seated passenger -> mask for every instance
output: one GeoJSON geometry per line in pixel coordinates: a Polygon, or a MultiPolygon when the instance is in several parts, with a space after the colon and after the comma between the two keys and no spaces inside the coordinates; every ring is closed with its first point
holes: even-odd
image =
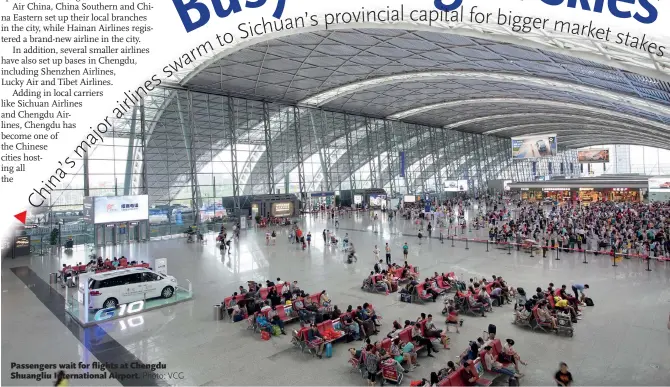
{"type": "Polygon", "coordinates": [[[320,293],[320,297],[319,298],[321,306],[326,307],[326,308],[330,306],[331,301],[325,290],[324,290],[320,293]]]}
{"type": "Polygon", "coordinates": [[[351,318],[350,314],[346,313],[340,320],[341,323],[345,331],[351,335],[355,340],[361,340],[361,333],[359,324],[351,318]]]}
{"type": "Polygon", "coordinates": [[[473,365],[473,360],[469,359],[464,363],[464,367],[462,368],[460,372],[460,376],[465,386],[474,386],[476,385],[477,377],[472,373],[471,369],[473,365]]]}
{"type": "Polygon", "coordinates": [[[481,287],[478,294],[477,299],[477,301],[485,305],[490,308],[491,304],[491,300],[487,292],[485,287],[481,287]]]}
{"type": "Polygon", "coordinates": [[[312,324],[310,328],[307,333],[307,339],[309,343],[313,345],[317,348],[316,352],[316,356],[320,359],[322,358],[322,354],[325,346],[323,338],[321,334],[318,330],[316,324],[312,324]]]}
{"type": "Polygon", "coordinates": [[[387,335],[387,337],[392,339],[396,337],[403,328],[399,322],[397,321],[393,321],[392,325],[393,327],[391,331],[387,335]]]}
{"type": "Polygon", "coordinates": [[[269,331],[267,332],[272,333],[272,325],[266,318],[262,313],[256,313],[255,321],[259,328],[259,329],[269,331]]]}
{"type": "Polygon", "coordinates": [[[472,292],[471,291],[467,299],[468,304],[469,302],[470,309],[474,312],[481,312],[481,315],[485,317],[485,309],[487,305],[482,304],[481,302],[477,302],[474,297],[472,292]]]}
{"type": "Polygon", "coordinates": [[[556,318],[552,316],[547,307],[547,302],[543,301],[540,305],[537,310],[537,314],[539,319],[538,323],[545,324],[549,324],[551,327],[551,329],[557,329],[557,323],[556,318]]]}
{"type": "Polygon", "coordinates": [[[412,356],[412,354],[403,352],[400,347],[401,343],[399,338],[396,337],[392,340],[389,352],[390,354],[395,360],[399,364],[403,363],[401,362],[406,362],[410,371],[414,369],[416,364],[416,356],[412,356]]]}
{"type": "Polygon", "coordinates": [[[440,352],[433,344],[431,340],[423,336],[419,323],[414,323],[412,330],[412,340],[416,342],[420,345],[426,348],[428,352],[427,356],[434,357],[431,352],[440,352]]]}
{"type": "Polygon", "coordinates": [[[368,303],[364,303],[362,307],[358,306],[359,313],[361,313],[363,319],[365,320],[364,316],[368,316],[374,323],[377,327],[381,325],[382,324],[378,324],[378,319],[376,313],[370,306],[368,303]]]}
{"type": "Polygon", "coordinates": [[[559,297],[554,297],[556,310],[557,309],[563,312],[568,312],[570,315],[573,323],[577,323],[577,319],[581,319],[580,314],[582,313],[578,314],[572,306],[570,306],[568,301],[559,297]]]}
{"type": "Polygon", "coordinates": [[[498,306],[502,308],[503,302],[502,289],[499,284],[497,284],[497,283],[493,285],[490,296],[492,299],[497,300],[498,306]]]}
{"type": "Polygon", "coordinates": [[[520,363],[525,366],[527,363],[520,359],[520,357],[513,347],[515,343],[513,339],[506,339],[505,343],[502,347],[502,351],[499,355],[499,360],[508,363],[514,363],[516,372],[519,372],[518,364],[520,363]]]}
{"type": "Polygon", "coordinates": [[[485,358],[484,360],[488,369],[494,372],[503,374],[507,375],[511,377],[519,378],[523,376],[523,375],[516,372],[508,368],[503,367],[501,363],[494,358],[492,348],[490,345],[484,347],[486,351],[485,358]]]}
{"type": "Polygon", "coordinates": [[[436,291],[430,288],[430,281],[427,277],[424,282],[423,291],[421,295],[419,296],[424,297],[425,297],[430,294],[432,297],[433,301],[437,301],[436,300],[439,295],[436,291]]]}
{"type": "Polygon", "coordinates": [[[426,337],[431,338],[438,338],[442,344],[444,348],[449,349],[448,344],[449,338],[444,334],[442,330],[437,328],[434,323],[432,314],[428,314],[428,316],[425,325],[425,333],[426,337]]]}
{"type": "Polygon", "coordinates": [[[270,302],[269,300],[265,300],[263,303],[263,305],[260,311],[262,312],[260,313],[265,313],[272,309],[271,308],[270,302]]]}
{"type": "Polygon", "coordinates": [[[331,320],[333,320],[337,319],[342,315],[342,311],[339,309],[337,305],[335,305],[331,313],[331,320]]]}
{"type": "Polygon", "coordinates": [[[238,306],[240,305],[234,305],[232,308],[231,317],[233,322],[237,322],[242,321],[245,317],[245,313],[243,309],[238,306]]]}
{"type": "Polygon", "coordinates": [[[276,306],[272,306],[270,311],[268,313],[268,318],[271,324],[279,327],[282,335],[286,335],[285,331],[284,330],[284,323],[279,317],[276,311],[276,306]]]}

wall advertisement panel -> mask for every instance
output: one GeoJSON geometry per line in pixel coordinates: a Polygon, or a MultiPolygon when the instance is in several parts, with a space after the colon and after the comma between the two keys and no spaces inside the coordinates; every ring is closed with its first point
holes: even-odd
{"type": "Polygon", "coordinates": [[[379,195],[371,194],[369,198],[369,205],[372,207],[386,207],[386,195],[379,195]]]}
{"type": "Polygon", "coordinates": [[[83,202],[83,220],[88,223],[93,223],[94,221],[94,197],[84,197],[83,202]]]}
{"type": "Polygon", "coordinates": [[[512,138],[512,159],[523,159],[547,157],[557,155],[557,138],[555,134],[548,134],[550,135],[528,136],[512,138]]]}
{"type": "Polygon", "coordinates": [[[648,179],[649,185],[649,192],[670,192],[670,176],[659,176],[657,177],[652,177],[648,179]]]}
{"type": "Polygon", "coordinates": [[[416,197],[413,195],[404,195],[403,199],[404,203],[412,203],[416,202],[416,197]]]}
{"type": "Polygon", "coordinates": [[[464,192],[468,191],[468,181],[466,180],[448,180],[444,182],[445,188],[445,192],[464,192]]]}
{"type": "Polygon", "coordinates": [[[514,181],[510,180],[504,180],[503,183],[503,187],[504,191],[510,191],[511,189],[510,184],[514,181]]]}
{"type": "Polygon", "coordinates": [[[148,195],[133,195],[131,196],[95,197],[91,199],[94,199],[93,214],[95,224],[123,222],[129,221],[146,220],[149,218],[149,214],[148,195]]]}
{"type": "Polygon", "coordinates": [[[578,152],[577,158],[579,163],[608,163],[610,155],[608,149],[591,149],[587,150],[582,150],[578,152]]]}
{"type": "Polygon", "coordinates": [[[293,214],[293,210],[294,210],[292,202],[279,202],[275,203],[272,203],[271,208],[271,215],[274,217],[291,217],[293,214]]]}

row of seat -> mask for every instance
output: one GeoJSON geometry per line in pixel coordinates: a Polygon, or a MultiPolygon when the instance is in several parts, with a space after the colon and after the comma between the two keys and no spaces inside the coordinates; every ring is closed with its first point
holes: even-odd
{"type": "MultiPolygon", "coordinates": [[[[339,340],[345,336],[341,320],[348,315],[352,319],[354,319],[357,312],[358,311],[354,310],[351,313],[345,312],[335,319],[329,319],[317,324],[317,329],[324,338],[323,344],[333,343],[339,340]],[[330,332],[332,331],[339,332],[338,336],[328,339],[326,332],[330,332]]],[[[301,352],[308,351],[313,354],[317,346],[316,342],[311,344],[308,340],[308,332],[310,328],[309,326],[305,326],[296,331],[293,332],[292,344],[301,349],[301,352]]],[[[369,304],[370,308],[374,310],[372,304],[369,304]]],[[[377,318],[381,320],[381,316],[377,315],[377,318]]]]}
{"type": "MultiPolygon", "coordinates": [[[[445,281],[441,275],[434,279],[437,284],[437,286],[431,281],[428,288],[440,294],[446,293],[451,290],[451,285],[445,281]]],[[[427,292],[424,296],[423,293],[424,289],[426,289],[426,281],[416,286],[412,301],[419,301],[419,303],[423,303],[428,300],[432,300],[432,296],[427,292]]],[[[454,278],[455,274],[451,272],[447,274],[447,278],[454,278]]]]}
{"type": "MultiPolygon", "coordinates": [[[[468,384],[464,381],[461,373],[464,368],[468,368],[473,377],[476,379],[475,384],[478,386],[489,386],[499,377],[505,375],[489,370],[484,360],[487,351],[483,349],[478,353],[479,357],[474,360],[471,365],[462,365],[456,369],[454,373],[450,374],[449,377],[442,380],[438,383],[438,386],[467,386],[468,384]]],[[[491,344],[493,358],[500,362],[498,356],[502,351],[502,345],[499,339],[494,339],[491,344]]],[[[504,368],[509,366],[513,363],[505,363],[501,362],[504,368]]]]}

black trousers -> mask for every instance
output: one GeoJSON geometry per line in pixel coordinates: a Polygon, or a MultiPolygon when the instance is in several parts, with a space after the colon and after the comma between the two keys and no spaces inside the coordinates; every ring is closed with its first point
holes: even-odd
{"type": "Polygon", "coordinates": [[[426,347],[429,355],[431,354],[431,352],[435,351],[434,345],[430,339],[418,336],[416,336],[412,338],[415,341],[420,345],[426,347]]]}

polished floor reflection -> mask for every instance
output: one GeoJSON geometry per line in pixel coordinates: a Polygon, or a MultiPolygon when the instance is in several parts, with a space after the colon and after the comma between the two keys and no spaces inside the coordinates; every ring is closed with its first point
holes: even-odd
{"type": "MultiPolygon", "coordinates": [[[[451,333],[452,349],[421,360],[422,367],[408,375],[413,379],[425,377],[452,360],[491,323],[497,324],[500,338],[514,338],[518,352],[528,363],[522,383],[529,385],[550,385],[559,362],[567,361],[578,385],[670,385],[670,334],[666,326],[670,304],[670,268],[668,263],[651,264],[651,272],[646,271],[646,264],[636,260],[624,260],[613,267],[608,257],[588,257],[589,263],[583,265],[583,255],[561,254],[560,260],[500,249],[470,242],[468,251],[462,241],[440,243],[437,239],[418,241],[415,226],[406,221],[381,219],[375,222],[367,214],[341,218],[337,236],[348,234],[358,251],[359,261],[348,266],[341,250],[323,243],[322,230],[335,228],[333,223],[321,217],[307,217],[301,221],[303,229],[313,234],[311,247],[304,251],[288,241],[286,229],[276,228],[280,233],[275,246],[265,246],[265,230],[245,230],[230,252],[221,253],[215,243],[213,234],[207,236],[208,244],[188,244],[182,238],[108,248],[102,256],[121,256],[152,262],[157,258],[168,258],[168,272],[184,283],[189,279],[193,284],[194,300],[103,324],[81,342],[47,309],[27,286],[12,273],[11,267],[27,266],[44,280],[63,263],[86,261],[86,250],[76,250],[69,255],[59,252],[48,256],[3,261],[2,323],[3,367],[15,360],[37,362],[94,361],[95,357],[87,348],[112,350],[117,344],[145,364],[162,362],[184,379],[164,380],[170,385],[364,385],[365,381],[349,370],[347,344],[335,344],[333,358],[320,360],[302,355],[291,346],[289,337],[283,336],[267,342],[246,330],[244,323],[213,322],[212,307],[249,280],[263,281],[267,279],[297,280],[303,289],[312,292],[327,289],[335,304],[342,308],[370,301],[385,318],[382,332],[386,334],[393,319],[416,319],[421,312],[440,315],[441,304],[413,305],[400,303],[397,297],[366,293],[360,290],[361,281],[374,265],[373,248],[390,242],[394,261],[402,259],[402,243],[408,242],[410,250],[409,262],[419,266],[422,273],[454,271],[462,277],[501,275],[511,284],[530,290],[549,284],[589,283],[596,306],[587,309],[572,338],[527,331],[511,324],[511,307],[500,308],[486,318],[467,317],[460,334],[451,333]]],[[[3,372],[2,385],[35,384],[12,380],[3,372]]],[[[471,236],[484,236],[481,231],[465,233],[471,236]]],[[[83,384],[106,384],[99,381],[83,384]]]]}

